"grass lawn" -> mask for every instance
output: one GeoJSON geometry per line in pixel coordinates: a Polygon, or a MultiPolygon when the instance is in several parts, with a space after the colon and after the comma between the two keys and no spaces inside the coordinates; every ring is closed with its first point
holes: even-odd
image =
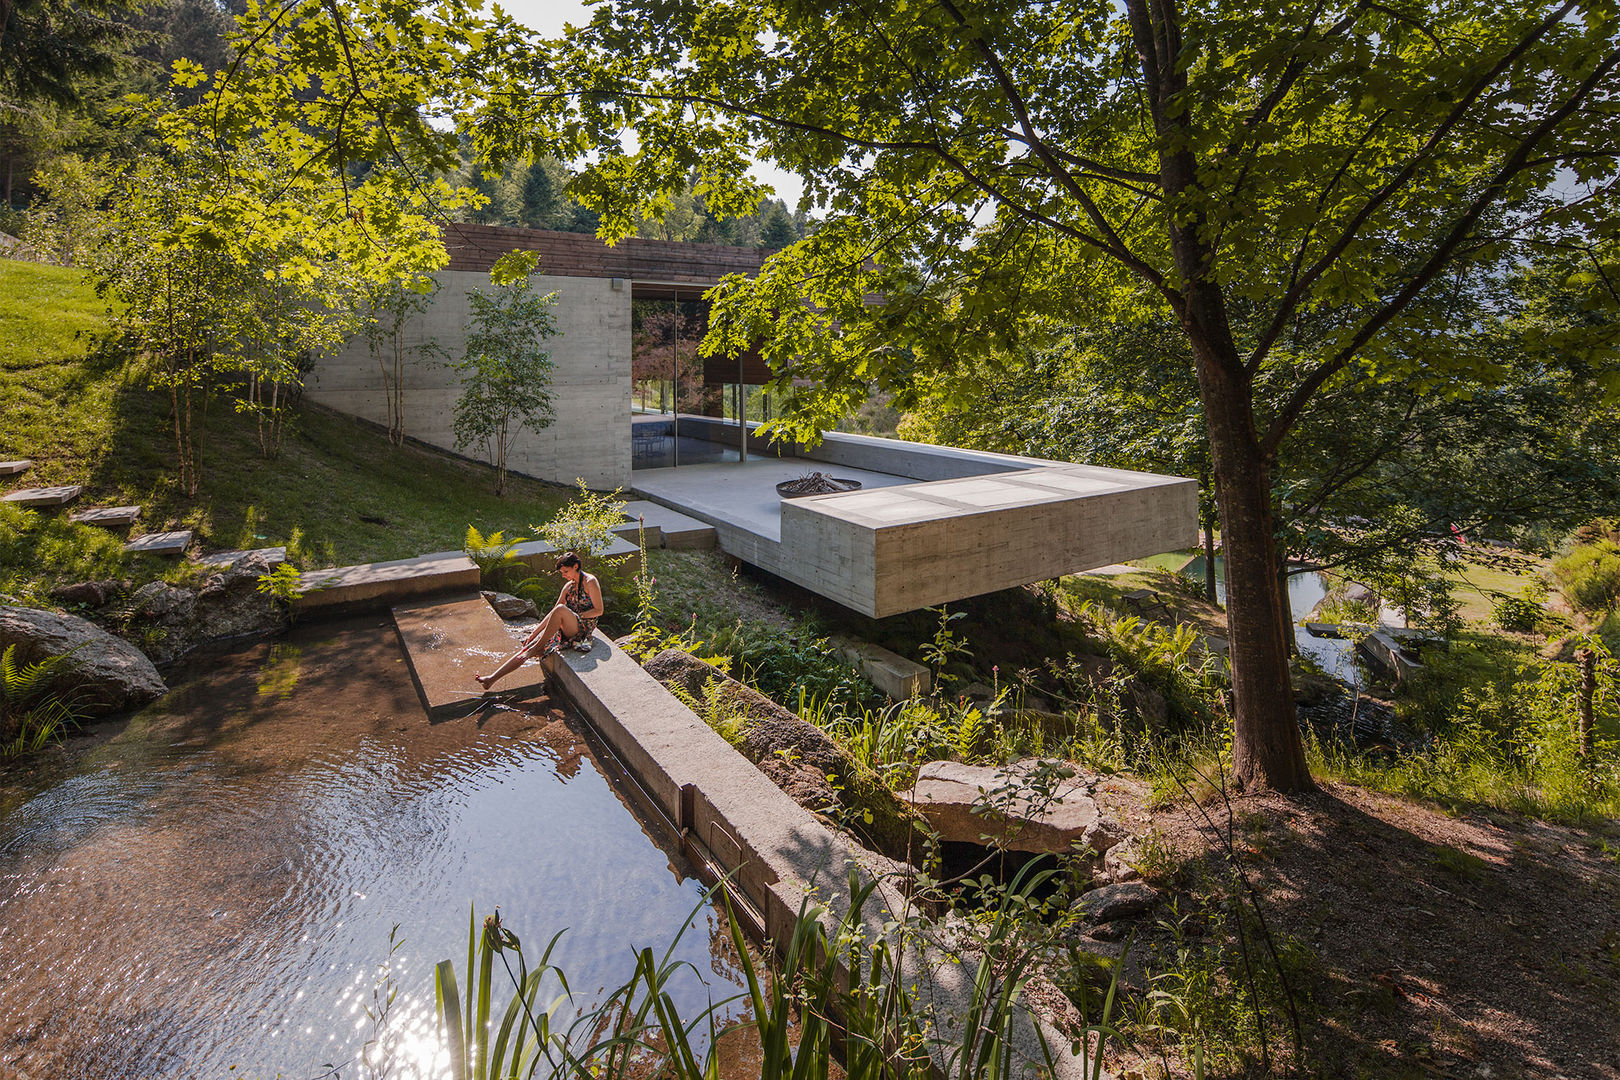
{"type": "MultiPolygon", "coordinates": [[[[177,488],[168,396],[148,388],[138,363],[108,344],[106,309],[75,270],[0,259],[0,458],[31,457],[36,467],[6,488],[73,483],[87,486],[76,506],[138,504],[144,508],[134,532],[192,528],[205,550],[287,544],[291,561],[307,569],[460,548],[466,528],[522,530],[549,517],[568,499],[568,488],[511,476],[505,498],[492,494],[492,468],[421,447],[392,448],[379,430],[308,404],[300,408],[278,459],[263,459],[252,422],[235,414],[227,394],[215,394],[202,421],[201,484],[197,497],[188,500],[177,488]]],[[[126,558],[103,530],[66,523],[66,511],[19,514],[0,516],[0,592],[35,597],[53,582],[90,575],[154,577],[166,564],[126,558]]]]}

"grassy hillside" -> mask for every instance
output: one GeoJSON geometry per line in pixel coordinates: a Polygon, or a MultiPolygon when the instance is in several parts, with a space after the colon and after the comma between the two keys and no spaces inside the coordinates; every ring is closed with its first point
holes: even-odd
{"type": "MultiPolygon", "coordinates": [[[[551,515],[568,497],[564,488],[513,477],[504,498],[492,495],[492,469],[418,447],[392,448],[380,433],[368,426],[307,404],[300,410],[278,460],[262,458],[252,423],[234,413],[228,396],[215,396],[202,423],[201,486],[194,500],[177,491],[168,398],[147,386],[139,362],[109,345],[106,306],[73,270],[0,259],[0,459],[32,457],[36,467],[4,488],[78,482],[87,487],[76,506],[140,503],[144,508],[135,533],[186,527],[195,531],[205,550],[288,544],[293,562],[304,568],[401,557],[459,547],[467,525],[520,530],[551,515]]],[[[64,512],[25,513],[0,510],[0,593],[37,599],[52,583],[93,576],[156,577],[172,564],[123,557],[120,533],[67,523],[64,512]]]]}

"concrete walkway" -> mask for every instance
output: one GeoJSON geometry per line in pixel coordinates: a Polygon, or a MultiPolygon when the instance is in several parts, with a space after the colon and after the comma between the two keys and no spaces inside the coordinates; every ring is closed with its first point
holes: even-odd
{"type": "Polygon", "coordinates": [[[714,525],[739,530],[772,542],[780,542],[782,502],[774,485],[815,472],[861,481],[864,490],[913,484],[909,478],[827,463],[794,458],[772,459],[760,458],[748,462],[687,466],[669,469],[644,470],[633,473],[632,486],[636,493],[665,505],[679,507],[684,513],[714,525]]]}

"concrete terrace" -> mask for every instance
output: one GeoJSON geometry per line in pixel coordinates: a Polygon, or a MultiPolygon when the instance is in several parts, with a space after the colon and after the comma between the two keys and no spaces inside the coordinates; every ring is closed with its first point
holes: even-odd
{"type": "MultiPolygon", "coordinates": [[[[713,524],[721,548],[731,555],[864,614],[882,617],[1195,544],[1197,529],[1197,486],[1188,479],[828,432],[821,445],[781,456],[765,444],[750,445],[748,461],[636,471],[631,482],[637,495],[713,524]],[[862,481],[862,491],[782,501],[774,484],[813,471],[862,481]]],[[[690,425],[717,442],[739,440],[735,424],[690,425]]]]}

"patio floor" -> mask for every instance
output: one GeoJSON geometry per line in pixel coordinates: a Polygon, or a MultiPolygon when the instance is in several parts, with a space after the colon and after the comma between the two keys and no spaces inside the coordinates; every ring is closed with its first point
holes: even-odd
{"type": "Polygon", "coordinates": [[[745,463],[736,461],[634,471],[631,490],[641,495],[722,528],[732,527],[773,542],[781,542],[781,502],[774,485],[816,471],[862,482],[863,490],[916,483],[910,478],[796,458],[752,458],[745,463]]]}

